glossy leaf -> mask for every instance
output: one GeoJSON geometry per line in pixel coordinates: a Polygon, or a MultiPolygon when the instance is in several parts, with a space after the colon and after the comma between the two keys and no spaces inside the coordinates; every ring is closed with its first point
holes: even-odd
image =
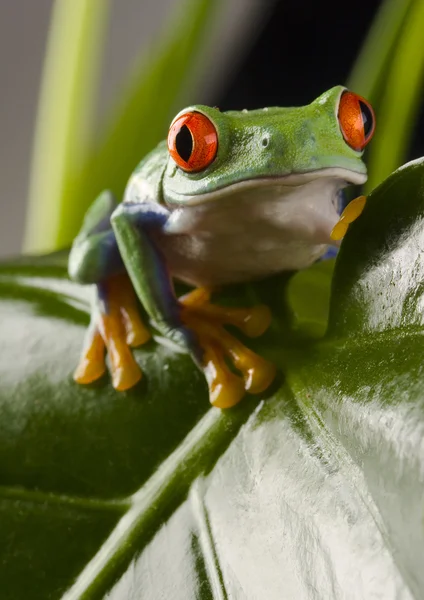
{"type": "Polygon", "coordinates": [[[235,409],[224,412],[209,408],[205,383],[187,356],[155,341],[135,353],[146,376],[133,392],[114,393],[106,376],[99,384],[80,388],[71,379],[88,319],[88,290],[66,281],[63,255],[5,265],[0,270],[1,359],[0,396],[0,505],[4,515],[0,522],[2,599],[29,598],[190,599],[255,598],[422,598],[424,577],[421,566],[424,547],[422,512],[424,497],[424,375],[422,363],[424,210],[424,161],[400,169],[370,195],[362,217],[351,225],[335,265],[328,334],[316,341],[328,310],[324,289],[330,275],[328,266],[318,266],[291,279],[277,277],[257,285],[232,287],[221,300],[244,303],[267,299],[276,315],[270,332],[256,343],[256,349],[279,363],[281,378],[266,396],[247,399],[235,409]]]}

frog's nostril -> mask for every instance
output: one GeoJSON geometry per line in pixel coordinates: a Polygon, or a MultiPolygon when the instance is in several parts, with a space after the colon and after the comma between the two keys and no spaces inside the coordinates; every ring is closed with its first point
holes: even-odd
{"type": "Polygon", "coordinates": [[[262,145],[263,147],[267,147],[269,143],[269,138],[266,136],[262,138],[262,145]]]}

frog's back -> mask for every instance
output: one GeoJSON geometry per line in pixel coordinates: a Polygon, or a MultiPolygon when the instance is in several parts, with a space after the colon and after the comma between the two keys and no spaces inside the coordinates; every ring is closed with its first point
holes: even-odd
{"type": "Polygon", "coordinates": [[[147,202],[145,201],[160,203],[163,201],[162,186],[163,177],[169,157],[166,140],[160,142],[157,146],[142,159],[132,174],[127,184],[124,194],[123,201],[126,202],[147,202]]]}

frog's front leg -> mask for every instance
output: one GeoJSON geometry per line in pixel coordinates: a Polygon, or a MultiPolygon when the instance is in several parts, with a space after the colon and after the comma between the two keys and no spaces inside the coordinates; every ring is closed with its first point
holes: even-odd
{"type": "Polygon", "coordinates": [[[103,375],[106,369],[105,360],[105,349],[109,358],[113,387],[120,391],[124,391],[132,387],[141,379],[142,375],[140,368],[134,358],[130,348],[142,345],[151,338],[151,334],[140,319],[136,296],[128,276],[123,273],[106,278],[96,284],[95,295],[89,329],[87,333],[84,347],[79,364],[74,374],[74,378],[78,383],[87,384],[93,382],[103,375]]]}
{"type": "Polygon", "coordinates": [[[87,212],[80,232],[74,242],[70,253],[68,270],[71,279],[84,284],[94,284],[94,295],[90,326],[86,336],[84,348],[73,378],[80,384],[89,384],[102,376],[106,369],[105,358],[105,350],[108,353],[113,384],[116,389],[123,390],[130,388],[140,380],[142,374],[129,348],[143,344],[152,336],[140,319],[136,296],[121,259],[114,234],[110,222],[110,217],[117,205],[111,193],[106,191],[99,196],[87,212]]]}
{"type": "Polygon", "coordinates": [[[247,335],[254,337],[263,333],[270,323],[270,313],[266,307],[260,306],[249,309],[236,309],[221,307],[210,304],[210,290],[199,289],[178,300],[175,295],[171,276],[157,241],[157,233],[161,232],[168,218],[168,212],[158,205],[147,203],[122,203],[112,215],[111,220],[121,255],[138,297],[158,328],[188,349],[196,363],[204,371],[209,387],[211,404],[221,408],[226,408],[237,404],[246,392],[259,393],[269,386],[275,375],[275,366],[251,351],[223,328],[225,324],[236,325],[247,335]],[[231,361],[240,374],[232,373],[227,364],[227,358],[231,361]]]}

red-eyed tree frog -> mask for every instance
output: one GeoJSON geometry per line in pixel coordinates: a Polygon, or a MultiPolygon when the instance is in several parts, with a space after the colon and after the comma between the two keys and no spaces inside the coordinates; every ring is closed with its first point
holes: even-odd
{"type": "Polygon", "coordinates": [[[87,384],[99,378],[106,371],[105,350],[109,356],[113,386],[120,391],[136,385],[142,374],[129,348],[147,342],[151,335],[140,317],[137,301],[141,302],[155,327],[188,350],[207,379],[212,404],[223,409],[237,404],[246,392],[260,393],[270,385],[275,375],[275,366],[252,352],[223,327],[227,324],[237,325],[248,336],[260,336],[270,324],[270,310],[262,305],[251,308],[227,308],[210,303],[211,290],[224,284],[249,281],[287,270],[303,269],[324,255],[331,244],[336,245],[363,207],[364,198],[354,201],[340,218],[338,207],[340,190],[350,184],[363,184],[366,180],[366,168],[361,156],[374,131],[375,117],[367,100],[337,85],[306,106],[291,108],[271,107],[258,110],[221,112],[217,109],[201,105],[190,106],[177,114],[170,126],[168,138],[143,159],[130,177],[122,202],[117,205],[110,191],[103,192],[89,209],[70,253],[69,272],[71,278],[85,284],[94,284],[96,297],[86,342],[74,377],[77,382],[87,384]],[[178,299],[173,288],[173,278],[196,287],[192,292],[178,299]],[[228,368],[227,359],[232,362],[239,375],[228,368]]]}

